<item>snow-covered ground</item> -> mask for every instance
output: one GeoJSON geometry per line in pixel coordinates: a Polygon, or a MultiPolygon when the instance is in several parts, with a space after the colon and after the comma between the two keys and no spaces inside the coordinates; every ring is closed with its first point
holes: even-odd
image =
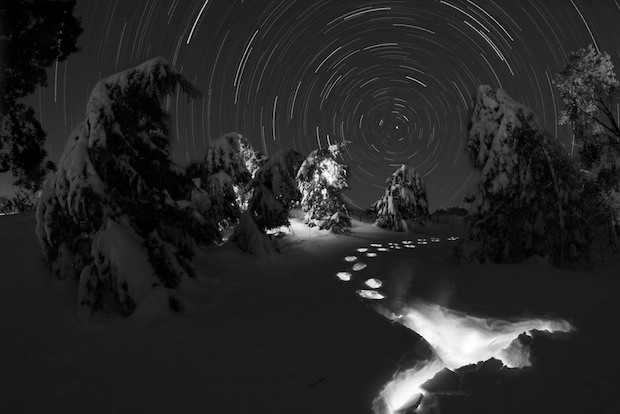
{"type": "Polygon", "coordinates": [[[618,361],[620,314],[618,307],[620,260],[616,259],[593,270],[554,269],[538,257],[516,265],[456,265],[452,258],[453,236],[462,236],[462,228],[434,224],[405,233],[394,233],[355,220],[350,237],[310,229],[296,221],[280,242],[281,255],[262,258],[250,257],[229,246],[198,254],[194,262],[201,274],[196,280],[183,280],[180,293],[184,304],[183,313],[161,312],[145,303],[129,319],[100,311],[93,319],[80,322],[75,317],[76,282],[52,280],[34,233],[33,215],[0,216],[0,413],[61,413],[370,413],[373,400],[398,370],[407,369],[431,355],[429,347],[412,331],[375,312],[374,304],[406,303],[415,298],[486,317],[546,316],[568,319],[579,331],[561,336],[535,333],[531,342],[533,367],[519,370],[499,369],[492,360],[460,377],[444,370],[427,387],[437,393],[440,413],[620,413],[620,365],[618,361]],[[384,283],[378,291],[387,297],[380,302],[362,298],[356,294],[371,277],[384,283]],[[351,281],[341,281],[337,272],[350,272],[351,281]]]}

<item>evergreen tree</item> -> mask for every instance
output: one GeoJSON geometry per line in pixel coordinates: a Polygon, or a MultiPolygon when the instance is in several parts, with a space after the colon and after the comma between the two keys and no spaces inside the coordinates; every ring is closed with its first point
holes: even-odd
{"type": "Polygon", "coordinates": [[[297,186],[296,175],[305,158],[295,150],[281,150],[267,159],[261,167],[255,172],[253,183],[253,194],[249,204],[249,210],[258,227],[262,229],[272,229],[290,225],[288,218],[290,209],[301,199],[301,194],[297,186]]]}
{"type": "MultiPolygon", "coordinates": [[[[249,141],[242,135],[239,141],[240,145],[241,155],[248,170],[252,178],[254,178],[257,170],[265,163],[268,157],[260,151],[255,151],[249,141]]],[[[251,199],[253,192],[253,185],[251,181],[242,185],[235,186],[235,191],[237,195],[237,202],[241,209],[243,211],[247,210],[249,201],[251,199]]]]}
{"type": "Polygon", "coordinates": [[[234,131],[223,135],[214,140],[212,144],[208,149],[203,161],[190,165],[187,170],[187,176],[195,180],[199,187],[204,189],[210,195],[210,210],[209,214],[222,228],[238,222],[241,212],[241,208],[238,202],[239,189],[250,184],[251,176],[245,165],[240,144],[242,136],[234,131]]]}
{"type": "Polygon", "coordinates": [[[15,0],[0,2],[0,68],[1,77],[0,82],[0,173],[11,172],[16,179],[14,183],[19,189],[19,193],[14,201],[23,211],[32,208],[38,190],[47,171],[54,168],[50,162],[43,163],[47,154],[44,148],[46,135],[34,114],[34,110],[17,100],[32,93],[39,87],[47,86],[47,69],[55,63],[64,61],[71,54],[77,51],[76,42],[82,31],[79,19],[72,16],[76,1],[49,1],[15,0]]]}
{"type": "Polygon", "coordinates": [[[311,226],[317,226],[321,229],[332,229],[337,232],[347,232],[351,224],[344,204],[340,198],[341,191],[347,187],[347,169],[345,165],[339,163],[336,158],[340,155],[340,151],[348,142],[334,144],[322,149],[314,150],[304,161],[297,174],[296,180],[302,194],[301,207],[305,214],[304,219],[305,223],[311,226]]]}
{"type": "Polygon", "coordinates": [[[580,191],[583,185],[583,179],[576,165],[555,138],[544,132],[530,109],[512,99],[502,89],[494,90],[487,86],[479,86],[469,130],[468,148],[474,166],[481,170],[481,179],[476,189],[465,200],[471,203],[469,221],[469,240],[462,245],[459,254],[465,260],[518,261],[535,254],[543,256],[548,255],[557,263],[569,260],[591,259],[592,227],[596,218],[588,208],[580,191]]]}
{"type": "Polygon", "coordinates": [[[86,119],[77,126],[70,136],[60,161],[58,173],[47,178],[37,209],[37,235],[55,276],[61,278],[79,278],[78,306],[81,317],[86,317],[105,306],[110,306],[126,314],[133,312],[139,302],[154,289],[165,290],[171,308],[179,307],[175,289],[181,277],[194,275],[190,262],[196,243],[208,245],[218,238],[216,224],[199,212],[188,199],[194,189],[182,170],[171,162],[168,117],[162,106],[163,100],[179,88],[191,97],[199,97],[201,93],[160,57],[98,82],[89,99],[86,119]]]}
{"type": "Polygon", "coordinates": [[[429,215],[426,190],[422,177],[419,174],[413,167],[402,165],[386,181],[386,187],[385,192],[381,199],[374,203],[372,207],[377,215],[375,223],[377,226],[397,231],[402,231],[406,227],[405,220],[413,220],[421,223],[428,219],[429,215]]]}

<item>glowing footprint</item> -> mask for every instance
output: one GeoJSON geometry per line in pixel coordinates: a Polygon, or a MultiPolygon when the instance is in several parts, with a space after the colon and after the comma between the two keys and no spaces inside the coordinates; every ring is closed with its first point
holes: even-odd
{"type": "Polygon", "coordinates": [[[388,249],[386,248],[380,247],[382,248],[378,248],[377,250],[383,252],[388,251],[388,249]]]}
{"type": "Polygon", "coordinates": [[[350,281],[351,279],[351,273],[343,271],[337,273],[337,277],[342,281],[350,281]]]}
{"type": "Polygon", "coordinates": [[[376,257],[377,255],[377,254],[373,252],[370,252],[366,254],[368,258],[369,257],[376,257]]]}
{"type": "Polygon", "coordinates": [[[357,251],[360,252],[365,252],[369,249],[367,248],[357,248],[357,251]]]}
{"type": "Polygon", "coordinates": [[[375,289],[380,288],[383,284],[381,280],[375,278],[371,278],[371,279],[366,280],[365,284],[369,287],[373,289],[375,289]]]}
{"type": "Polygon", "coordinates": [[[407,244],[405,247],[407,248],[414,249],[416,248],[416,246],[411,244],[407,244]]]}
{"type": "Polygon", "coordinates": [[[374,247],[382,247],[382,244],[378,243],[373,243],[369,246],[374,247]]]}
{"type": "Polygon", "coordinates": [[[352,262],[358,259],[357,258],[356,256],[346,256],[345,259],[348,262],[352,262]]]}
{"type": "Polygon", "coordinates": [[[368,299],[379,300],[384,298],[384,296],[380,293],[375,290],[371,290],[361,289],[363,290],[358,290],[356,291],[358,295],[359,295],[363,298],[368,299]]]}
{"type": "Polygon", "coordinates": [[[368,266],[364,263],[360,262],[353,264],[353,270],[355,271],[359,271],[367,267],[368,266]]]}

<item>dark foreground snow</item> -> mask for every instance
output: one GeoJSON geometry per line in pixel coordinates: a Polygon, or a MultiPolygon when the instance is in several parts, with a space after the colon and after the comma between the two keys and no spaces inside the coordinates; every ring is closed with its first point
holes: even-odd
{"type": "Polygon", "coordinates": [[[409,368],[429,354],[429,349],[414,332],[383,317],[372,308],[373,303],[355,294],[369,277],[379,279],[387,301],[402,301],[419,298],[482,316],[557,316],[570,320],[579,331],[559,337],[536,332],[531,344],[533,367],[520,370],[501,370],[492,360],[461,377],[444,370],[427,388],[437,392],[440,413],[620,413],[620,365],[617,356],[620,315],[617,309],[619,260],[592,271],[557,270],[538,258],[515,265],[455,265],[451,259],[454,242],[446,239],[460,230],[435,226],[409,234],[389,232],[354,220],[353,236],[338,236],[328,232],[311,230],[295,221],[292,233],[282,239],[282,255],[256,259],[228,247],[198,255],[194,262],[201,274],[196,280],[184,279],[180,291],[186,307],[180,315],[145,304],[127,319],[100,312],[92,320],[78,322],[75,317],[76,283],[51,280],[34,233],[34,217],[27,215],[0,217],[0,325],[3,335],[0,345],[0,412],[129,413],[370,413],[373,400],[397,370],[409,368]],[[346,257],[355,255],[368,266],[356,272],[346,257]],[[402,241],[426,238],[428,243],[405,249],[402,241]],[[341,282],[336,273],[351,272],[351,281],[341,282]]]}

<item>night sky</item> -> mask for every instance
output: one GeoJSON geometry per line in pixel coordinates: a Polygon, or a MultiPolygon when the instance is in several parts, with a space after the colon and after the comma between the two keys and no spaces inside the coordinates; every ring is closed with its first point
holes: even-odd
{"type": "Polygon", "coordinates": [[[558,96],[551,82],[571,51],[592,44],[609,53],[617,66],[620,62],[620,0],[372,0],[129,0],[78,0],[75,14],[81,18],[84,31],[78,42],[82,52],[49,69],[48,86],[25,100],[34,106],[48,135],[50,158],[57,162],[72,128],[84,118],[86,102],[95,83],[101,78],[161,55],[202,90],[205,98],[188,102],[184,96],[171,98],[168,105],[174,122],[172,129],[175,161],[183,165],[202,156],[211,140],[231,130],[245,135],[256,149],[271,155],[281,148],[293,148],[306,155],[313,150],[344,139],[350,141],[342,160],[350,167],[349,189],[343,195],[360,207],[367,207],[383,193],[385,179],[402,163],[415,167],[425,176],[431,209],[463,204],[464,193],[478,181],[465,150],[468,107],[479,83],[504,88],[512,97],[530,106],[548,130],[569,146],[569,130],[557,127],[558,96]]]}

